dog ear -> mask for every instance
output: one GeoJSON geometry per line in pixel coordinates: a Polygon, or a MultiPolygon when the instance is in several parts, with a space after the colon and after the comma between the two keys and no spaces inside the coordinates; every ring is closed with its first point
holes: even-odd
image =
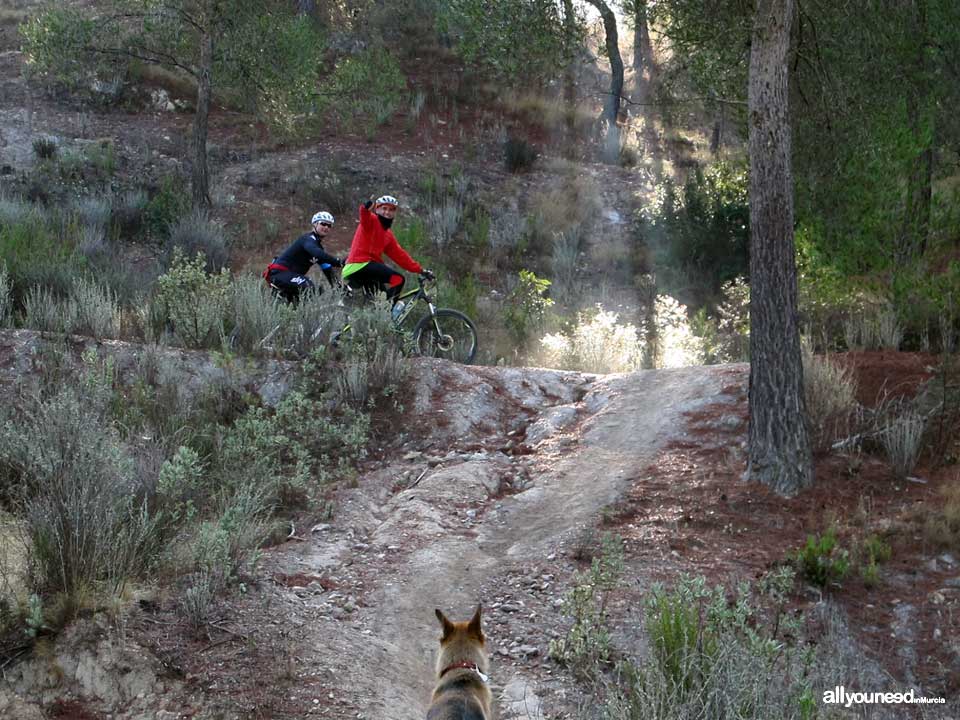
{"type": "Polygon", "coordinates": [[[453,632],[455,628],[453,623],[449,621],[440,609],[435,609],[435,613],[443,629],[443,633],[441,641],[446,640],[453,632]]]}
{"type": "Polygon", "coordinates": [[[482,605],[478,604],[477,608],[474,615],[470,621],[468,627],[468,632],[479,640],[483,640],[484,637],[481,626],[482,614],[482,605]]]}

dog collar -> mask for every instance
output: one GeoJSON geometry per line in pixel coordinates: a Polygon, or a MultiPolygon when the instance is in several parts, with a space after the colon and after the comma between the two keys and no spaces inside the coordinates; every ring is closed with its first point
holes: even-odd
{"type": "Polygon", "coordinates": [[[442,677],[448,672],[455,669],[462,669],[460,668],[471,670],[477,674],[484,683],[489,683],[488,676],[481,672],[476,663],[468,661],[461,661],[450,665],[443,669],[440,673],[440,677],[442,677]]]}

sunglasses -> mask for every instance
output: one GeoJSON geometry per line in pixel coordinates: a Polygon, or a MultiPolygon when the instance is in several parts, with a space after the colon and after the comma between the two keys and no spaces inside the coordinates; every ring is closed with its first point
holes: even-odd
{"type": "Polygon", "coordinates": [[[327,227],[328,228],[332,227],[332,225],[331,223],[323,222],[318,223],[323,227],[327,227]]]}

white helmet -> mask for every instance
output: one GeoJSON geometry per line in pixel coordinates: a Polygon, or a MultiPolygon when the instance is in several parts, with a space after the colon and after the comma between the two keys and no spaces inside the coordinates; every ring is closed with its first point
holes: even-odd
{"type": "Polygon", "coordinates": [[[331,213],[324,211],[320,211],[313,215],[311,222],[311,225],[314,225],[318,223],[327,223],[333,225],[335,221],[333,216],[331,213]]]}
{"type": "Polygon", "coordinates": [[[389,205],[398,206],[399,204],[398,200],[394,197],[390,195],[384,195],[375,200],[375,205],[380,205],[385,204],[389,205]]]}

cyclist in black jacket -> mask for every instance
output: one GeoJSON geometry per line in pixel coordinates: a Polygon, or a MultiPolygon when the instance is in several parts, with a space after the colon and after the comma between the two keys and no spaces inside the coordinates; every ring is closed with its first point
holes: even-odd
{"type": "MultiPolygon", "coordinates": [[[[325,251],[322,246],[322,240],[328,234],[334,223],[334,217],[328,211],[316,212],[311,221],[313,229],[296,240],[267,267],[263,274],[264,279],[289,302],[296,302],[304,291],[315,289],[322,292],[306,275],[313,264],[327,264],[334,267],[343,267],[343,261],[325,251]]],[[[332,287],[334,281],[333,274],[329,268],[324,268],[323,271],[332,287]]]]}

